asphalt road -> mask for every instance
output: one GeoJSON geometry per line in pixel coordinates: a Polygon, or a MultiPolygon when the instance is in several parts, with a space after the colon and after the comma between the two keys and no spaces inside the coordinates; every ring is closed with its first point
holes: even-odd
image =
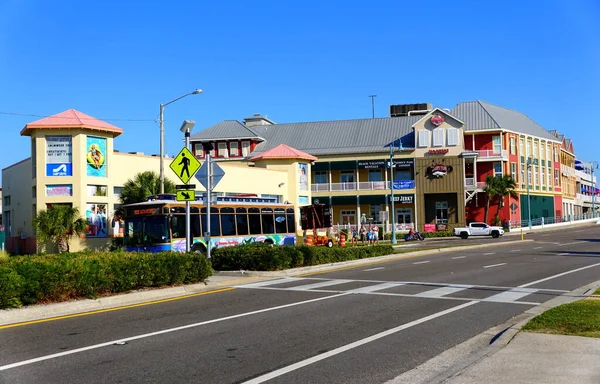
{"type": "MultiPolygon", "coordinates": [[[[157,304],[4,329],[0,329],[0,383],[384,383],[492,327],[503,323],[533,306],[600,279],[600,225],[529,234],[530,242],[506,244],[519,238],[508,236],[485,248],[457,251],[339,270],[333,272],[270,280],[239,286],[232,290],[157,304]]],[[[450,240],[453,245],[470,241],[450,240]]]]}

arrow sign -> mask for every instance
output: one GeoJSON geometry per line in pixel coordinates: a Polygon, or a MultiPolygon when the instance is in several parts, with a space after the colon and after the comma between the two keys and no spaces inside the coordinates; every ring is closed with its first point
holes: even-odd
{"type": "Polygon", "coordinates": [[[176,193],[176,201],[195,201],[195,191],[193,190],[177,190],[176,193]]]}
{"type": "Polygon", "coordinates": [[[200,163],[191,152],[187,147],[183,147],[179,153],[173,160],[170,164],[170,167],[174,172],[179,179],[186,185],[191,178],[198,170],[200,163]]]}
{"type": "MultiPolygon", "coordinates": [[[[212,165],[212,179],[211,192],[215,187],[221,180],[225,174],[225,171],[216,163],[211,161],[212,165]]],[[[208,181],[208,162],[205,162],[195,175],[195,177],[205,189],[207,189],[208,181]]]]}

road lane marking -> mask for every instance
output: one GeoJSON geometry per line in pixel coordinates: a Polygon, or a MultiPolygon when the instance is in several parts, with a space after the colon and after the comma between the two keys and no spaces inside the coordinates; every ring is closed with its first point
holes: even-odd
{"type": "Polygon", "coordinates": [[[455,285],[451,286],[443,287],[423,292],[413,295],[416,297],[420,297],[437,298],[442,297],[447,295],[465,290],[474,287],[471,285],[455,285]]]}
{"type": "Polygon", "coordinates": [[[302,301],[253,311],[191,324],[162,330],[107,342],[88,346],[58,353],[48,355],[22,361],[2,366],[0,366],[0,371],[6,370],[39,362],[88,351],[114,345],[118,343],[124,343],[183,330],[234,319],[277,310],[320,301],[348,295],[350,294],[346,293],[339,294],[302,301]]]}
{"type": "Polygon", "coordinates": [[[452,257],[452,259],[459,259],[466,258],[466,256],[455,256],[457,257],[452,257]]]}
{"type": "Polygon", "coordinates": [[[512,303],[525,296],[529,295],[538,291],[538,289],[522,288],[515,288],[517,289],[512,289],[493,296],[489,297],[484,300],[489,301],[507,303],[512,303]]]}
{"type": "Polygon", "coordinates": [[[272,280],[261,281],[253,283],[245,284],[248,286],[253,286],[258,287],[279,284],[287,283],[302,280],[304,279],[302,278],[285,277],[285,278],[274,279],[272,280]]]}
{"type": "Polygon", "coordinates": [[[412,264],[421,264],[428,263],[431,261],[423,261],[419,262],[415,262],[412,264]]]}
{"type": "Polygon", "coordinates": [[[559,256],[569,255],[571,253],[565,252],[567,253],[561,253],[557,255],[559,256]]]}
{"type": "Polygon", "coordinates": [[[289,288],[298,291],[304,291],[319,288],[347,283],[352,281],[353,280],[339,279],[332,279],[334,280],[323,281],[311,284],[304,285],[296,287],[291,287],[289,288]]]}
{"type": "Polygon", "coordinates": [[[491,265],[483,266],[483,268],[489,268],[505,265],[508,263],[498,263],[500,264],[495,264],[491,265]]]}
{"type": "Polygon", "coordinates": [[[191,294],[170,298],[157,300],[117,307],[98,310],[84,312],[68,315],[54,317],[23,322],[4,325],[0,326],[0,330],[22,326],[48,322],[85,316],[116,311],[133,308],[157,304],[189,298],[212,294],[217,293],[234,290],[234,287],[227,287],[209,291],[191,294]]]}
{"type": "Polygon", "coordinates": [[[365,271],[372,271],[385,269],[385,267],[376,267],[378,268],[373,268],[362,270],[365,271]]]}
{"type": "Polygon", "coordinates": [[[519,288],[529,287],[530,286],[553,279],[584,270],[595,267],[600,266],[600,262],[595,264],[584,267],[579,268],[561,273],[548,277],[529,283],[522,285],[519,286],[519,288]]]}
{"type": "Polygon", "coordinates": [[[496,253],[494,252],[487,252],[489,253],[484,253],[484,255],[492,255],[496,253]]]}
{"type": "Polygon", "coordinates": [[[518,249],[514,249],[516,250],[511,250],[511,252],[519,252],[522,250],[518,249]]]}
{"type": "Polygon", "coordinates": [[[587,241],[575,241],[577,242],[565,243],[564,243],[557,245],[559,247],[568,245],[572,245],[577,244],[584,243],[587,241]]]}
{"type": "Polygon", "coordinates": [[[540,249],[544,247],[540,246],[539,247],[535,247],[532,249],[540,249]]]}
{"type": "Polygon", "coordinates": [[[304,367],[328,358],[353,349],[363,345],[391,335],[401,331],[415,326],[445,315],[468,307],[479,302],[477,301],[471,301],[460,305],[413,321],[368,337],[340,347],[327,352],[323,353],[263,375],[244,382],[244,384],[257,384],[265,382],[304,367]]]}
{"type": "Polygon", "coordinates": [[[378,291],[386,289],[393,288],[404,285],[405,284],[399,283],[389,282],[391,283],[385,283],[354,289],[346,292],[355,293],[366,293],[378,291]]]}

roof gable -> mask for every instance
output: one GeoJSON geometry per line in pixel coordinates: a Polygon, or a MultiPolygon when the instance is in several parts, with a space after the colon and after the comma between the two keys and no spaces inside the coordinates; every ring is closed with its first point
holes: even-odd
{"type": "Polygon", "coordinates": [[[255,161],[253,160],[278,159],[299,159],[313,161],[318,159],[316,157],[291,147],[284,144],[281,144],[276,147],[268,150],[258,155],[252,157],[248,160],[255,161]]]}
{"type": "Polygon", "coordinates": [[[257,131],[235,120],[225,120],[201,131],[191,136],[191,140],[204,140],[235,139],[257,139],[264,140],[257,131]]]}
{"type": "Polygon", "coordinates": [[[26,125],[21,132],[21,135],[30,135],[32,130],[37,129],[58,129],[65,128],[69,129],[74,128],[83,128],[113,133],[113,138],[123,133],[122,129],[106,122],[93,117],[74,109],[69,109],[69,110],[50,116],[41,119],[27,124],[26,125]]]}
{"type": "Polygon", "coordinates": [[[449,113],[449,111],[444,110],[439,107],[436,107],[427,113],[420,119],[413,124],[413,127],[418,124],[422,121],[427,119],[437,113],[440,113],[454,120],[464,126],[466,124],[465,123],[456,117],[449,113]]]}

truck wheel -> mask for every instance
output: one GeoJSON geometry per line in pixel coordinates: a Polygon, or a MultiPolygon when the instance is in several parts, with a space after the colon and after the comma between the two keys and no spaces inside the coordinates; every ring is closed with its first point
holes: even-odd
{"type": "Polygon", "coordinates": [[[467,232],[461,232],[460,236],[462,240],[463,239],[468,239],[469,236],[467,232]]]}
{"type": "Polygon", "coordinates": [[[329,248],[332,248],[333,246],[333,241],[331,240],[327,240],[326,246],[329,248]]]}
{"type": "Polygon", "coordinates": [[[498,238],[499,236],[499,232],[497,231],[493,231],[491,234],[492,238],[498,238]]]}

